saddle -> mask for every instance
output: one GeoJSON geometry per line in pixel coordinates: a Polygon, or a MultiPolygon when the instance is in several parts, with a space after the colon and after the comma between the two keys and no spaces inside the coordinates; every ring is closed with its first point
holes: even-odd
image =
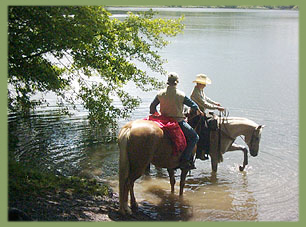
{"type": "Polygon", "coordinates": [[[196,113],[192,111],[191,111],[188,117],[188,123],[189,123],[191,127],[193,127],[199,136],[199,140],[197,144],[197,149],[196,158],[199,158],[203,160],[209,159],[208,155],[210,150],[210,135],[212,131],[216,131],[218,128],[217,116],[212,112],[208,112],[210,113],[203,115],[205,116],[196,115],[196,113]]]}
{"type": "Polygon", "coordinates": [[[170,139],[172,146],[173,151],[173,155],[177,155],[185,150],[185,149],[187,145],[185,136],[179,125],[177,121],[169,117],[166,117],[157,113],[155,113],[144,119],[153,121],[158,124],[158,125],[164,132],[166,136],[170,139]]]}

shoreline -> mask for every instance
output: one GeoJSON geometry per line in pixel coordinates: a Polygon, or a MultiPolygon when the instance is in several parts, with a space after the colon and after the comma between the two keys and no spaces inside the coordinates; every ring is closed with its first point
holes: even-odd
{"type": "Polygon", "coordinates": [[[151,218],[140,209],[131,215],[122,216],[118,211],[119,205],[119,199],[117,194],[109,196],[70,195],[66,193],[61,193],[57,195],[47,194],[44,196],[23,198],[17,201],[10,201],[10,207],[25,214],[30,220],[21,219],[17,220],[9,220],[9,222],[20,221],[83,221],[94,222],[125,221],[160,221],[151,218]]]}
{"type": "Polygon", "coordinates": [[[94,179],[87,179],[76,177],[68,177],[55,175],[49,172],[42,172],[38,169],[11,160],[9,163],[8,220],[9,222],[14,221],[152,221],[157,220],[145,214],[141,208],[131,215],[123,216],[119,213],[119,195],[113,192],[112,188],[108,184],[99,182],[94,179]]]}

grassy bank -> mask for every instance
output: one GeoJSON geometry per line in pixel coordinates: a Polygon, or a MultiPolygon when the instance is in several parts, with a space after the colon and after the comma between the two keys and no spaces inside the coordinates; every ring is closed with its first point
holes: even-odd
{"type": "Polygon", "coordinates": [[[78,177],[71,177],[57,176],[46,172],[42,172],[37,169],[29,167],[13,161],[11,161],[9,165],[9,197],[17,197],[21,195],[38,196],[45,193],[50,192],[57,193],[62,192],[66,192],[72,194],[78,193],[79,194],[107,196],[109,192],[109,186],[99,183],[94,179],[82,179],[78,177]]]}
{"type": "MultiPolygon", "coordinates": [[[[37,169],[23,165],[14,161],[10,161],[9,166],[9,185],[8,196],[9,208],[16,208],[26,213],[33,220],[90,220],[90,213],[94,210],[102,210],[99,214],[103,214],[103,207],[110,206],[106,204],[113,201],[109,201],[112,196],[111,190],[107,185],[99,183],[93,179],[82,179],[78,177],[71,177],[57,176],[46,172],[42,172],[37,169]]],[[[105,215],[107,212],[105,209],[104,211],[105,215]]]]}
{"type": "Polygon", "coordinates": [[[42,172],[38,169],[34,169],[28,166],[22,165],[12,160],[9,164],[9,208],[14,208],[13,211],[16,210],[26,214],[29,219],[35,221],[125,221],[159,221],[159,218],[148,216],[144,210],[140,207],[139,211],[135,211],[132,215],[123,216],[118,212],[119,204],[119,199],[117,194],[112,192],[111,188],[107,185],[99,183],[96,180],[82,179],[78,177],[72,177],[56,176],[50,173],[42,172]]]}

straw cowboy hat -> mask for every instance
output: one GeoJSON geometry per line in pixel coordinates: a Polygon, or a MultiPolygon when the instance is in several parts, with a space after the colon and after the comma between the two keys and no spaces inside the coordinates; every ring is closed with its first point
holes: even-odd
{"type": "Polygon", "coordinates": [[[192,81],[196,83],[205,84],[205,85],[207,84],[211,84],[211,80],[204,74],[199,74],[196,76],[196,80],[192,81]]]}

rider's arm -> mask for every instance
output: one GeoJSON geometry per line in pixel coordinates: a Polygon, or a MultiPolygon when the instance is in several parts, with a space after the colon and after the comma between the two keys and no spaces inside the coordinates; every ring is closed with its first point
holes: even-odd
{"type": "Polygon", "coordinates": [[[195,87],[191,95],[191,99],[197,103],[201,110],[202,108],[203,112],[205,109],[217,109],[218,107],[218,106],[214,104],[212,100],[205,96],[204,92],[201,92],[201,90],[195,87]]]}
{"type": "Polygon", "coordinates": [[[205,98],[208,103],[218,106],[221,105],[219,103],[214,101],[208,97],[206,96],[205,98]]]}
{"type": "Polygon", "coordinates": [[[197,110],[197,114],[201,114],[203,116],[204,114],[200,109],[198,105],[192,100],[186,96],[185,95],[184,101],[183,103],[188,106],[195,110],[196,112],[197,110]]]}
{"type": "Polygon", "coordinates": [[[152,103],[150,105],[150,114],[153,114],[158,111],[156,109],[157,106],[160,102],[157,96],[156,96],[152,103]]]}
{"type": "Polygon", "coordinates": [[[192,100],[186,96],[185,95],[184,102],[183,103],[188,106],[195,110],[199,110],[199,108],[197,104],[192,100]]]}

